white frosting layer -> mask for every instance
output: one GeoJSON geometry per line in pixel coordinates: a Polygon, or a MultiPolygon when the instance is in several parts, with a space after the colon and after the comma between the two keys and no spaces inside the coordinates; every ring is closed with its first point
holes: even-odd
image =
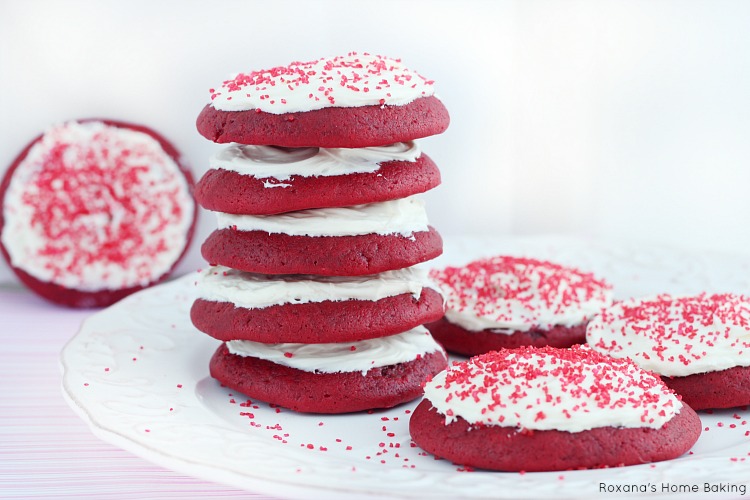
{"type": "MultiPolygon", "coordinates": [[[[259,146],[234,144],[219,151],[210,160],[210,168],[227,170],[262,179],[274,179],[278,181],[286,181],[295,176],[305,177],[322,176],[336,176],[357,173],[370,173],[378,171],[381,163],[393,161],[415,162],[421,155],[421,150],[414,141],[406,143],[398,143],[386,146],[359,148],[284,148],[272,146],[259,146]]],[[[277,186],[281,184],[272,184],[268,187],[277,186]]]]}
{"type": "Polygon", "coordinates": [[[267,344],[241,340],[234,340],[226,343],[230,352],[235,355],[255,357],[293,368],[309,372],[326,373],[361,372],[364,376],[369,369],[413,361],[421,356],[442,350],[426,329],[422,325],[403,333],[386,337],[345,343],[311,344],[291,343],[267,344]]]}
{"type": "Polygon", "coordinates": [[[628,360],[588,361],[584,349],[572,349],[566,358],[549,352],[537,352],[529,356],[512,350],[489,353],[452,366],[435,376],[425,387],[425,396],[439,412],[446,417],[446,425],[461,417],[472,424],[478,424],[539,430],[584,431],[599,427],[660,428],[680,411],[682,404],[657,377],[638,368],[628,360]]]}
{"type": "Polygon", "coordinates": [[[109,125],[100,122],[68,122],[50,128],[32,147],[13,173],[2,207],[5,223],[2,233],[2,242],[8,252],[12,265],[40,280],[84,291],[95,291],[145,285],[169,271],[183,251],[187,235],[193,221],[194,204],[187,181],[175,162],[149,134],[109,125]]]}
{"type": "Polygon", "coordinates": [[[239,74],[210,90],[211,104],[215,109],[225,111],[239,111],[255,109],[274,114],[315,110],[330,107],[356,107],[370,105],[405,105],[418,98],[434,95],[434,90],[431,81],[408,69],[398,60],[375,55],[352,53],[346,56],[325,58],[310,62],[295,62],[287,66],[239,74]]]}
{"type": "Polygon", "coordinates": [[[312,302],[358,300],[376,301],[388,297],[408,293],[418,299],[423,288],[436,288],[427,277],[427,273],[422,269],[414,267],[380,273],[375,275],[351,277],[299,275],[264,275],[247,273],[220,266],[214,266],[200,272],[197,276],[198,297],[209,301],[230,302],[236,306],[251,309],[283,304],[296,304],[312,302]]]}
{"type": "Polygon", "coordinates": [[[594,349],[614,357],[628,357],[645,369],[667,376],[681,376],[723,370],[737,366],[750,366],[750,298],[731,294],[675,297],[667,295],[622,301],[613,305],[589,323],[587,330],[587,343],[594,349]]]}
{"type": "Polygon", "coordinates": [[[219,229],[232,228],[241,231],[260,231],[298,236],[343,236],[373,234],[385,235],[396,234],[411,238],[414,232],[428,231],[428,221],[423,201],[413,196],[390,201],[345,207],[312,209],[272,215],[238,215],[216,212],[219,229]]]}
{"type": "Polygon", "coordinates": [[[534,328],[546,330],[558,325],[575,326],[588,320],[612,302],[612,289],[608,284],[595,278],[590,274],[549,262],[519,257],[499,256],[472,262],[461,268],[447,268],[433,271],[431,275],[447,297],[446,319],[470,331],[490,330],[499,334],[511,334],[516,331],[528,331],[534,328]]]}

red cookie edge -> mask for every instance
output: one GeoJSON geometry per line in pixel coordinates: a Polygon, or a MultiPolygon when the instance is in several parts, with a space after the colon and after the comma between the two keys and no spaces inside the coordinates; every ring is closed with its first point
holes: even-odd
{"type": "Polygon", "coordinates": [[[294,176],[286,182],[291,186],[267,188],[263,179],[222,169],[209,169],[197,183],[195,191],[196,200],[205,209],[232,214],[265,215],[325,207],[341,207],[394,200],[425,192],[437,187],[441,181],[440,173],[434,162],[426,155],[422,154],[415,162],[395,161],[382,163],[376,172],[346,174],[348,175],[306,177],[294,176]]]}
{"type": "Polygon", "coordinates": [[[437,291],[424,287],[418,300],[408,293],[383,298],[376,301],[362,300],[326,301],[297,304],[285,304],[253,309],[238,307],[231,303],[196,299],[191,308],[191,319],[196,328],[209,335],[220,340],[247,340],[264,343],[330,343],[355,341],[383,337],[400,333],[441,317],[443,313],[443,298],[437,291]]]}
{"type": "Polygon", "coordinates": [[[225,344],[221,344],[210,361],[210,374],[223,385],[255,399],[305,413],[339,414],[378,408],[389,408],[415,399],[422,394],[422,386],[428,379],[447,367],[447,360],[440,350],[408,362],[370,369],[364,376],[361,372],[317,373],[295,369],[257,358],[232,355],[225,344]]]}
{"type": "Polygon", "coordinates": [[[473,426],[461,417],[445,426],[445,419],[426,398],[417,407],[410,418],[409,429],[413,441],[426,451],[461,465],[489,470],[539,472],[599,468],[648,463],[676,458],[687,452],[696,442],[701,433],[701,421],[693,409],[685,404],[676,416],[659,429],[601,427],[575,433],[555,430],[522,430],[515,427],[483,426],[473,426]]]}
{"type": "Polygon", "coordinates": [[[264,274],[307,274],[331,276],[360,276],[409,267],[438,257],[442,252],[442,238],[431,225],[428,230],[413,233],[413,239],[398,235],[385,235],[371,234],[352,236],[297,236],[259,231],[241,231],[229,229],[222,229],[212,232],[202,245],[201,250],[204,259],[213,265],[217,264],[243,271],[264,274]]]}
{"type": "Polygon", "coordinates": [[[735,366],[727,369],[678,377],[661,376],[662,380],[668,387],[681,396],[683,401],[695,410],[729,408],[750,405],[750,367],[735,366]]]}
{"type": "Polygon", "coordinates": [[[311,111],[277,114],[268,113],[253,109],[241,111],[218,111],[210,104],[206,105],[197,118],[196,124],[199,134],[216,143],[236,143],[252,145],[269,145],[294,147],[361,148],[403,142],[439,134],[446,130],[450,122],[448,111],[440,100],[434,96],[418,98],[403,106],[385,105],[374,105],[354,107],[329,107],[311,111]]]}
{"type": "Polygon", "coordinates": [[[527,346],[541,347],[546,346],[565,348],[578,344],[584,344],[587,322],[572,326],[556,325],[546,331],[536,327],[526,331],[516,331],[510,334],[494,333],[490,329],[478,331],[469,331],[444,317],[436,321],[424,325],[447,351],[468,356],[473,356],[501,349],[513,349],[518,347],[527,346]]]}

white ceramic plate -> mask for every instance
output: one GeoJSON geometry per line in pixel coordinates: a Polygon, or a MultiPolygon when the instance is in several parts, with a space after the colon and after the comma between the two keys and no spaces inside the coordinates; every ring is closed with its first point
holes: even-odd
{"type": "MultiPolygon", "coordinates": [[[[391,497],[500,498],[587,498],[649,496],[670,496],[690,490],[725,497],[739,496],[750,480],[750,410],[740,409],[701,413],[705,431],[691,453],[678,459],[654,464],[599,470],[520,474],[467,471],[446,461],[438,460],[412,445],[408,433],[409,414],[417,402],[382,411],[340,416],[303,415],[257,402],[248,403],[246,397],[227,390],[207,376],[208,360],[219,343],[195,330],[187,317],[193,294],[193,277],[188,277],[138,293],[88,319],[62,352],[64,396],[99,437],[156,463],[190,475],[276,496],[315,498],[391,497]]],[[[541,257],[591,270],[609,279],[616,287],[618,297],[666,292],[733,291],[750,293],[750,258],[713,255],[690,255],[671,250],[558,238],[533,238],[508,241],[489,239],[448,241],[445,254],[436,264],[459,263],[481,255],[508,253],[541,257]]]]}

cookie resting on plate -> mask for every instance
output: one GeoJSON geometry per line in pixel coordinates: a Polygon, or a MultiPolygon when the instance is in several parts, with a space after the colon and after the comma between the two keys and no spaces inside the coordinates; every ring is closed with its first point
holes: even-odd
{"type": "Polygon", "coordinates": [[[631,360],[610,358],[580,344],[567,349],[527,347],[490,352],[453,365],[433,378],[425,387],[425,397],[410,418],[410,433],[415,443],[428,452],[461,465],[500,471],[548,471],[632,465],[677,458],[691,448],[701,434],[701,422],[696,413],[686,405],[656,376],[639,368],[631,360]]]}
{"type": "Polygon", "coordinates": [[[661,295],[617,302],[588,324],[587,341],[593,349],[614,357],[628,357],[643,368],[659,374],[664,382],[682,397],[683,401],[694,409],[725,408],[750,405],[750,298],[737,294],[726,293],[683,296],[661,295]]]}
{"type": "Polygon", "coordinates": [[[211,359],[210,374],[224,385],[253,398],[301,412],[333,414],[392,407],[420,397],[424,383],[447,366],[447,360],[443,350],[422,326],[397,335],[346,343],[308,344],[292,343],[268,344],[245,341],[232,341],[222,344],[211,359]]]}
{"type": "Polygon", "coordinates": [[[474,261],[459,267],[448,267],[433,270],[430,275],[446,296],[446,317],[426,326],[448,351],[470,356],[504,348],[514,348],[527,345],[538,346],[567,347],[585,342],[585,331],[588,320],[612,301],[612,287],[592,274],[551,262],[531,258],[510,256],[495,256],[474,261]]]}

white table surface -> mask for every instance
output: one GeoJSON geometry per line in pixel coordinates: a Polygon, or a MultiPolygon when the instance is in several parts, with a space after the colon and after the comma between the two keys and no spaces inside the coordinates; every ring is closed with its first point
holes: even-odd
{"type": "Polygon", "coordinates": [[[0,498],[103,498],[126,499],[168,498],[270,498],[185,476],[152,464],[130,453],[103,442],[92,434],[86,423],[76,416],[63,399],[58,358],[62,347],[77,331],[82,321],[96,310],[73,310],[52,305],[19,286],[0,286],[0,336],[2,343],[0,350],[0,498]]]}

